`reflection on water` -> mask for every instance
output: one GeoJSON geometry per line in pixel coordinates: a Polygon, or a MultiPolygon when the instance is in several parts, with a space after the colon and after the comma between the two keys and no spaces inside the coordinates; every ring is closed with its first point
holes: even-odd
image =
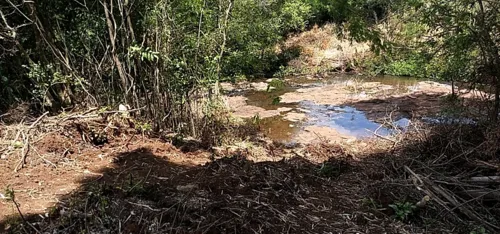
{"type": "Polygon", "coordinates": [[[274,140],[286,142],[290,141],[306,126],[311,126],[328,127],[334,129],[338,132],[343,135],[355,137],[359,139],[364,138],[371,137],[375,134],[382,136],[389,136],[399,131],[404,131],[410,125],[410,120],[403,118],[394,122],[392,128],[385,127],[381,124],[368,119],[363,111],[360,111],[355,108],[348,106],[317,105],[312,102],[304,102],[298,104],[298,110],[307,110],[307,120],[303,122],[292,122],[284,119],[280,116],[262,120],[261,125],[262,129],[267,136],[274,140]]]}
{"type": "Polygon", "coordinates": [[[261,91],[250,91],[248,92],[244,95],[247,99],[247,104],[250,105],[254,106],[261,107],[267,110],[275,110],[281,107],[293,107],[296,105],[292,104],[282,104],[284,103],[277,104],[273,104],[273,100],[286,93],[295,91],[297,89],[290,87],[286,87],[284,88],[279,90],[275,90],[271,92],[261,91]]]}
{"type": "Polygon", "coordinates": [[[291,121],[283,119],[280,115],[275,117],[268,118],[261,120],[260,124],[261,130],[268,137],[273,140],[281,142],[288,142],[292,141],[295,135],[299,133],[302,127],[299,123],[295,123],[291,121]]]}
{"type": "Polygon", "coordinates": [[[366,117],[365,113],[349,106],[339,106],[317,105],[311,102],[301,103],[302,108],[310,110],[308,121],[304,124],[328,127],[335,129],[340,133],[358,138],[370,137],[375,133],[382,136],[387,136],[393,133],[390,129],[383,127],[381,124],[373,122],[366,117]]]}
{"type": "MultiPolygon", "coordinates": [[[[279,90],[275,90],[271,92],[259,91],[249,91],[244,96],[248,98],[247,104],[260,107],[269,110],[275,110],[281,107],[288,107],[293,109],[292,112],[305,112],[307,117],[304,122],[294,122],[287,120],[280,116],[264,119],[261,122],[261,130],[270,138],[277,141],[290,142],[306,126],[313,126],[328,127],[334,129],[342,135],[351,136],[358,138],[372,137],[375,133],[381,136],[389,136],[396,130],[387,128],[367,118],[364,112],[349,106],[317,105],[313,102],[309,101],[305,101],[298,103],[279,104],[273,103],[274,99],[286,93],[295,91],[299,88],[308,87],[320,87],[328,85],[340,84],[347,86],[361,84],[364,82],[379,82],[383,85],[391,85],[393,89],[389,90],[391,94],[396,93],[408,92],[419,81],[416,79],[390,76],[372,77],[370,78],[361,76],[349,75],[338,75],[318,80],[313,80],[308,77],[300,77],[291,79],[289,85],[279,90]]],[[[393,123],[394,126],[404,130],[409,124],[409,119],[401,119],[393,123]]],[[[360,90],[360,96],[364,92],[360,90]]]]}

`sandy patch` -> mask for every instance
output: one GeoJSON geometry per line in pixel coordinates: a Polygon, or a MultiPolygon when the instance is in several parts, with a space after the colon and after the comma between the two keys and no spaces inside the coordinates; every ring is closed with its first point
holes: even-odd
{"type": "Polygon", "coordinates": [[[292,108],[286,107],[281,107],[277,109],[279,112],[288,112],[292,110],[292,108]]]}
{"type": "Polygon", "coordinates": [[[292,112],[288,113],[283,117],[286,120],[293,122],[298,122],[306,120],[307,117],[306,114],[302,113],[292,112]]]}
{"type": "Polygon", "coordinates": [[[267,110],[263,108],[249,105],[246,102],[247,98],[245,97],[240,96],[236,96],[234,97],[227,97],[227,103],[233,113],[234,116],[244,118],[250,118],[258,115],[261,118],[267,118],[275,116],[280,115],[280,111],[278,110],[267,110]]]}
{"type": "Polygon", "coordinates": [[[296,141],[305,144],[313,143],[318,142],[322,142],[326,141],[332,143],[352,142],[357,139],[354,137],[346,136],[341,134],[333,128],[316,126],[306,126],[303,131],[300,132],[295,138],[296,141]]]}
{"type": "Polygon", "coordinates": [[[329,86],[299,89],[295,92],[287,93],[281,96],[281,103],[296,103],[307,100],[315,102],[317,104],[330,104],[335,105],[339,104],[344,103],[348,100],[351,100],[350,96],[351,92],[346,89],[333,85],[329,86]]]}

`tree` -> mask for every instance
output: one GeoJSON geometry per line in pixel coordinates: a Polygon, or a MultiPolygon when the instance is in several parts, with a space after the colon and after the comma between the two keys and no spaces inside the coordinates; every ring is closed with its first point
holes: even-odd
{"type": "Polygon", "coordinates": [[[500,56],[499,52],[500,44],[500,2],[485,0],[461,0],[453,1],[427,0],[413,2],[412,6],[417,8],[415,19],[427,25],[428,32],[421,38],[425,38],[420,45],[429,48],[434,56],[433,61],[442,61],[443,66],[437,74],[447,80],[477,83],[489,85],[493,88],[494,100],[490,118],[497,123],[500,107],[500,56]]]}

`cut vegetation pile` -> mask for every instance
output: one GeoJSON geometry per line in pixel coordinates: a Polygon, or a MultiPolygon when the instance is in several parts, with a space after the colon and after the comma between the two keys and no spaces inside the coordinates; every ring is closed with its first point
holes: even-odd
{"type": "MultiPolygon", "coordinates": [[[[493,233],[499,231],[499,188],[497,152],[486,154],[485,134],[477,127],[463,126],[414,128],[384,152],[364,150],[355,154],[338,145],[325,143],[306,146],[302,149],[287,149],[282,145],[268,143],[265,147],[269,161],[257,162],[250,160],[251,150],[236,151],[228,158],[200,148],[183,152],[168,141],[150,138],[125,124],[129,118],[124,118],[121,113],[110,113],[105,122],[102,114],[96,114],[102,120],[86,118],[92,114],[85,113],[58,117],[43,116],[21,125],[2,125],[4,156],[0,165],[3,172],[0,182],[2,189],[0,231],[10,233],[338,233],[466,233],[483,231],[493,233]],[[98,129],[97,133],[106,132],[106,141],[93,142],[89,136],[98,129]],[[285,156],[285,152],[295,153],[295,157],[285,156]],[[19,131],[22,139],[13,141],[19,131]]],[[[380,144],[389,143],[384,138],[380,144]]]]}
{"type": "MultiPolygon", "coordinates": [[[[425,200],[429,199],[432,204],[447,221],[453,223],[463,223],[470,231],[477,230],[488,230],[483,233],[497,233],[500,229],[500,179],[499,174],[500,164],[498,160],[497,140],[495,144],[490,140],[498,134],[498,130],[485,131],[480,126],[472,125],[440,126],[429,127],[424,131],[416,131],[412,133],[403,149],[397,153],[398,157],[392,162],[393,168],[390,177],[394,179],[392,187],[398,187],[399,181],[406,181],[407,185],[412,185],[425,200]]],[[[385,187],[390,191],[390,187],[385,187]]]]}

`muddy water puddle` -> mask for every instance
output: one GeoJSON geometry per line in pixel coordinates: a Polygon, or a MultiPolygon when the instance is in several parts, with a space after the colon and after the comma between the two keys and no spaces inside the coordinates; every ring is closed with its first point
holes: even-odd
{"type": "Polygon", "coordinates": [[[310,138],[324,138],[328,140],[359,139],[372,137],[376,135],[383,136],[389,136],[400,131],[404,131],[409,124],[408,118],[402,118],[395,122],[390,126],[385,127],[384,125],[369,119],[364,112],[350,106],[317,105],[310,101],[304,101],[297,104],[297,107],[292,109],[291,111],[282,115],[262,120],[261,125],[262,129],[270,139],[285,142],[291,142],[295,141],[308,142],[314,140],[310,138]],[[314,130],[308,128],[315,125],[314,130]],[[302,134],[306,132],[311,134],[302,134]],[[328,130],[333,129],[334,132],[328,130]]]}
{"type": "MultiPolygon", "coordinates": [[[[305,76],[286,79],[286,85],[277,89],[255,90],[247,90],[241,93],[247,105],[260,109],[255,114],[261,116],[261,130],[271,139],[284,142],[308,142],[321,138],[332,141],[367,138],[377,136],[389,136],[398,132],[404,131],[409,124],[409,116],[397,116],[388,121],[375,118],[367,113],[381,110],[371,110],[366,108],[358,109],[353,103],[371,102],[375,100],[382,100],[392,97],[404,95],[417,91],[419,87],[419,80],[412,78],[405,77],[383,76],[371,78],[354,75],[333,75],[329,77],[317,77],[305,76]]],[[[261,86],[264,81],[260,81],[261,86]]]]}

